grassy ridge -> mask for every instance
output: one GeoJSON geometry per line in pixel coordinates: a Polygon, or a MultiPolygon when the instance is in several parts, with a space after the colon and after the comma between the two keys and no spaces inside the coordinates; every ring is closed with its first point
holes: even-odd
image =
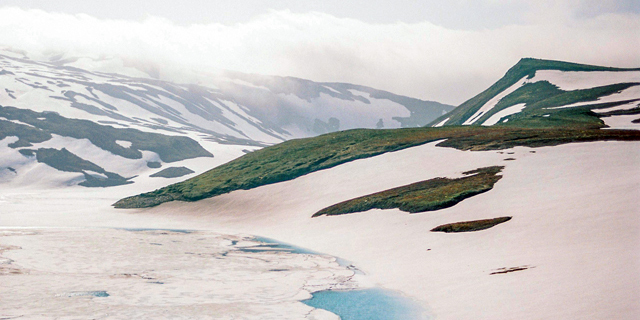
{"type": "Polygon", "coordinates": [[[450,207],[468,198],[490,190],[501,177],[497,174],[505,167],[493,166],[463,173],[471,176],[454,179],[444,178],[436,178],[407,185],[360,197],[342,202],[323,209],[315,213],[312,217],[338,215],[367,211],[371,209],[391,209],[396,208],[411,213],[431,211],[450,207]]]}
{"type": "Polygon", "coordinates": [[[495,150],[509,148],[516,146],[528,146],[532,147],[556,145],[566,143],[605,140],[640,140],[640,131],[625,130],[512,128],[508,127],[451,126],[440,128],[413,128],[382,130],[359,129],[337,132],[311,138],[292,140],[256,151],[185,181],[150,192],[120,200],[113,205],[117,208],[137,208],[152,207],[172,200],[194,201],[238,190],[246,190],[265,185],[290,180],[312,172],[333,167],[351,161],[374,156],[411,147],[430,142],[445,139],[439,146],[456,148],[462,150],[495,150]]]}
{"type": "MultiPolygon", "coordinates": [[[[490,87],[484,91],[463,103],[450,113],[442,116],[430,123],[430,125],[434,125],[442,121],[447,118],[449,119],[445,125],[461,125],[465,120],[469,118],[482,106],[498,94],[525,77],[532,78],[538,70],[580,71],[588,72],[593,71],[636,71],[640,70],[639,68],[632,69],[624,68],[614,68],[597,66],[580,64],[558,61],[528,58],[523,58],[516,65],[509,69],[505,75],[490,87]]],[[[539,91],[536,95],[533,88],[524,89],[516,95],[531,93],[530,97],[537,100],[542,100],[546,99],[548,94],[552,96],[557,95],[557,91],[547,86],[547,88],[534,88],[539,90],[545,91],[543,95],[539,91]]],[[[587,96],[583,97],[573,96],[575,102],[580,101],[588,101],[587,96]]],[[[484,116],[475,123],[481,123],[487,118],[484,116]]],[[[497,112],[500,108],[493,108],[492,113],[497,112]]],[[[562,98],[566,101],[568,95],[562,98]]]]}

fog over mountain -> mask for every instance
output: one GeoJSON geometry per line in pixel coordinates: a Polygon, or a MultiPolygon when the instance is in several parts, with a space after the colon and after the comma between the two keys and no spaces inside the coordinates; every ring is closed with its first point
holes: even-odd
{"type": "MultiPolygon", "coordinates": [[[[130,4],[122,4],[117,11],[112,7],[79,13],[83,5],[72,7],[70,2],[52,9],[50,4],[39,6],[49,11],[37,10],[38,6],[6,7],[0,9],[0,44],[27,51],[36,58],[44,58],[52,55],[102,57],[119,57],[161,79],[180,82],[206,82],[206,72],[217,72],[221,69],[270,75],[293,76],[317,81],[357,83],[413,97],[457,105],[485,88],[522,57],[532,57],[620,67],[631,67],[640,64],[640,57],[636,54],[639,44],[640,19],[636,5],[619,2],[567,1],[526,4],[510,1],[499,5],[463,5],[414,7],[425,18],[417,20],[399,9],[386,10],[397,17],[397,21],[387,21],[381,18],[364,19],[353,10],[353,4],[346,6],[342,15],[327,7],[308,7],[289,10],[273,5],[277,12],[256,4],[262,10],[245,16],[211,4],[192,4],[186,9],[178,9],[174,17],[161,1],[157,10],[145,13],[130,4]],[[210,19],[228,11],[235,20],[222,23],[210,20],[185,20],[185,10],[217,12],[210,19]],[[435,13],[453,16],[456,9],[458,19],[438,20],[435,13]],[[139,14],[133,18],[122,13],[126,9],[139,14]],[[476,8],[472,19],[467,19],[469,8],[476,8]],[[487,21],[501,21],[497,25],[487,21]]],[[[372,4],[377,9],[385,6],[372,4]]]]}

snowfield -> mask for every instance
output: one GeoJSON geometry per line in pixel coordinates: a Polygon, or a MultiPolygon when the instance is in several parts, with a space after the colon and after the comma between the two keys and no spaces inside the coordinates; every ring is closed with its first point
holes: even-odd
{"type": "Polygon", "coordinates": [[[272,237],[351,260],[375,283],[387,288],[399,290],[423,302],[438,319],[635,319],[640,312],[640,226],[637,214],[637,200],[640,195],[640,142],[597,142],[540,148],[520,148],[498,152],[466,152],[436,147],[432,144],[354,162],[307,175],[291,181],[233,193],[193,203],[169,203],[153,209],[136,211],[141,214],[168,219],[193,219],[203,226],[219,227],[272,237]],[[341,216],[310,218],[317,210],[340,201],[420,180],[441,176],[459,176],[460,172],[489,165],[505,165],[503,177],[491,191],[466,200],[451,208],[419,214],[410,214],[396,210],[378,210],[341,216]],[[457,234],[432,233],[428,231],[439,225],[454,222],[493,218],[512,215],[513,220],[487,230],[457,234]],[[512,268],[524,270],[499,273],[512,268]],[[502,161],[507,157],[514,157],[516,161],[502,161]]]}
{"type": "MultiPolygon", "coordinates": [[[[269,237],[349,260],[366,274],[359,285],[375,285],[399,291],[420,302],[438,319],[635,319],[640,312],[640,226],[637,215],[637,200],[640,195],[640,142],[593,142],[538,148],[519,147],[511,150],[475,152],[436,147],[434,143],[356,161],[310,174],[290,181],[232,193],[193,203],[173,202],[146,210],[115,210],[108,206],[118,199],[139,191],[133,184],[112,188],[108,192],[77,187],[45,190],[25,188],[4,190],[1,217],[4,230],[23,227],[104,227],[194,229],[229,235],[254,234],[269,237]],[[466,200],[453,207],[433,212],[410,214],[396,210],[378,210],[339,216],[311,218],[312,213],[329,205],[355,197],[422,180],[443,176],[458,177],[464,171],[492,165],[504,165],[503,177],[491,191],[466,200]],[[483,231],[454,234],[428,232],[433,228],[446,223],[493,218],[512,215],[512,220],[483,231]],[[508,157],[516,161],[503,161],[508,157]]],[[[22,238],[0,237],[0,245],[20,245],[24,250],[5,251],[2,256],[12,258],[18,266],[22,257],[37,255],[40,241],[64,243],[73,240],[74,235],[52,237],[48,232],[36,231],[42,236],[30,238],[31,246],[22,238]]],[[[299,304],[282,304],[275,299],[268,302],[270,311],[292,306],[303,311],[299,304]]],[[[95,239],[120,237],[116,232],[95,232],[95,239]]],[[[65,264],[84,263],[69,257],[65,264]]],[[[39,288],[34,280],[28,280],[33,289],[39,288]]],[[[127,310],[122,304],[112,310],[127,310]]],[[[125,294],[139,294],[133,289],[125,294]]],[[[41,301],[43,309],[50,302],[41,301]]]]}

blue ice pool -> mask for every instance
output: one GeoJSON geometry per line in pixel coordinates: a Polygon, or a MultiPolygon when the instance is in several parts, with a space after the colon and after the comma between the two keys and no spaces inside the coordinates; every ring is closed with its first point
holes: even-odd
{"type": "Polygon", "coordinates": [[[179,233],[183,233],[188,234],[193,232],[193,230],[177,229],[167,229],[149,228],[117,228],[115,229],[120,229],[128,231],[136,232],[147,231],[163,231],[179,233]]]}
{"type": "MultiPolygon", "coordinates": [[[[305,254],[322,255],[322,253],[293,245],[272,239],[266,237],[256,236],[252,239],[255,241],[261,242],[264,244],[252,247],[242,248],[241,247],[240,251],[249,252],[266,252],[270,251],[272,252],[276,250],[289,252],[290,253],[301,254],[305,254]]],[[[343,259],[339,257],[335,257],[338,264],[342,266],[348,267],[352,270],[359,274],[363,274],[360,270],[353,266],[351,262],[347,260],[343,259]]]]}
{"type": "Polygon", "coordinates": [[[301,301],[312,307],[327,310],[341,317],[342,320],[421,320],[432,319],[421,306],[411,300],[392,291],[376,288],[371,289],[342,291],[321,291],[314,293],[312,299],[301,301]]]}
{"type": "Polygon", "coordinates": [[[84,296],[97,297],[109,297],[110,295],[105,291],[75,291],[68,294],[66,295],[69,297],[84,296]]]}
{"type": "Polygon", "coordinates": [[[285,251],[290,253],[301,254],[311,254],[316,255],[321,253],[310,250],[285,243],[272,239],[264,237],[256,236],[252,240],[263,243],[257,246],[251,247],[241,248],[240,251],[251,252],[257,252],[280,251],[285,251]]]}

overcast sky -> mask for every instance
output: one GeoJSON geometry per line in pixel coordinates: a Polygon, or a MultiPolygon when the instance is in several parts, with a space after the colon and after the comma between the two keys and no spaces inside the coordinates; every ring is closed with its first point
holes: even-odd
{"type": "Polygon", "coordinates": [[[70,55],[117,56],[158,66],[162,76],[170,79],[182,70],[228,69],[256,73],[297,76],[317,81],[352,82],[420,98],[458,104],[481,91],[494,82],[522,57],[534,57],[622,67],[640,67],[640,0],[609,1],[605,0],[513,1],[508,0],[444,1],[397,0],[385,1],[222,0],[143,1],[129,0],[94,1],[84,0],[1,0],[0,5],[0,44],[26,50],[33,55],[62,51],[70,55]]]}

